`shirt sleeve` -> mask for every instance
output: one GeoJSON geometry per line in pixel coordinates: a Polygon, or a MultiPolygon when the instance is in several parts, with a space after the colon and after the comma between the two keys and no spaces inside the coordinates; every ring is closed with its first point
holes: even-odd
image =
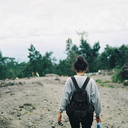
{"type": "Polygon", "coordinates": [[[93,105],[95,110],[96,116],[100,116],[101,111],[101,107],[100,96],[97,86],[94,80],[92,78],[92,86],[91,97],[91,101],[93,105]]]}
{"type": "Polygon", "coordinates": [[[69,102],[72,90],[71,89],[71,78],[69,77],[66,82],[64,87],[61,100],[59,109],[60,111],[64,111],[65,110],[67,105],[69,102]]]}

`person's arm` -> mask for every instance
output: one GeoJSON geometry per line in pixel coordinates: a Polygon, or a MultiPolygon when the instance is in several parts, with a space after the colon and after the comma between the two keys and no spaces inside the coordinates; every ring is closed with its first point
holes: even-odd
{"type": "Polygon", "coordinates": [[[60,111],[58,114],[58,121],[56,122],[60,122],[62,118],[62,115],[60,111]]]}
{"type": "Polygon", "coordinates": [[[69,102],[72,90],[71,91],[70,81],[71,83],[71,78],[69,77],[66,82],[63,90],[61,101],[59,109],[58,118],[58,122],[61,121],[62,116],[62,112],[66,109],[66,107],[69,102]]]}
{"type": "Polygon", "coordinates": [[[94,107],[96,115],[96,120],[97,122],[101,122],[100,116],[101,110],[101,105],[99,92],[96,84],[94,80],[92,78],[92,86],[91,97],[91,101],[94,107]]]}

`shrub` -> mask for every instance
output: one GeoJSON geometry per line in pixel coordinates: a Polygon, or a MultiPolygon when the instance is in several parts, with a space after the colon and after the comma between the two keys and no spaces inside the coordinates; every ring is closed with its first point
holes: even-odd
{"type": "Polygon", "coordinates": [[[125,79],[123,78],[119,75],[120,71],[120,69],[114,69],[114,72],[111,78],[112,78],[112,82],[114,82],[123,83],[125,79]]]}

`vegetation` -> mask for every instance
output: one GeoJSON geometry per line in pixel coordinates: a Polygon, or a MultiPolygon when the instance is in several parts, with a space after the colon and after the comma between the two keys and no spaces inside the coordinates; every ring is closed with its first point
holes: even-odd
{"type": "Polygon", "coordinates": [[[99,83],[100,86],[105,87],[109,87],[114,88],[114,86],[107,83],[110,83],[110,81],[103,81],[99,79],[97,79],[96,82],[99,83]]]}
{"type": "MultiPolygon", "coordinates": [[[[115,82],[121,82],[124,80],[117,74],[119,73],[119,69],[127,62],[128,64],[128,45],[124,45],[124,44],[119,47],[112,47],[108,45],[107,44],[104,50],[101,54],[99,52],[100,48],[100,44],[99,42],[95,42],[93,46],[90,45],[87,40],[83,38],[84,33],[78,33],[81,37],[79,46],[75,45],[69,37],[66,41],[66,45],[65,52],[67,56],[65,60],[59,60],[59,63],[56,63],[56,61],[55,57],[52,57],[53,51],[47,52],[43,55],[38,51],[36,49],[32,43],[30,46],[30,48],[28,48],[29,54],[28,56],[29,60],[28,62],[23,62],[19,63],[14,59],[16,58],[4,57],[2,55],[2,51],[0,51],[0,79],[13,78],[19,77],[20,78],[28,77],[32,76],[33,71],[35,76],[36,71],[38,72],[40,76],[45,76],[45,74],[50,73],[54,73],[59,75],[70,76],[74,75],[75,73],[73,69],[73,64],[76,59],[77,55],[83,55],[87,61],[89,65],[88,71],[86,72],[96,72],[100,69],[116,69],[115,72],[112,77],[112,81],[115,82]]],[[[104,84],[103,82],[100,83],[104,84]]]]}
{"type": "Polygon", "coordinates": [[[120,71],[120,69],[114,69],[114,72],[112,76],[112,82],[114,82],[123,83],[125,79],[119,75],[120,71]]]}

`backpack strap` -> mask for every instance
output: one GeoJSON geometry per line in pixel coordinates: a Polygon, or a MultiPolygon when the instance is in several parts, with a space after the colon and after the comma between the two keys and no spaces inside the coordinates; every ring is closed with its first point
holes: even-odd
{"type": "MultiPolygon", "coordinates": [[[[76,89],[79,91],[81,90],[78,85],[76,80],[74,76],[71,77],[71,78],[74,84],[76,89]]],[[[90,79],[90,77],[87,77],[82,87],[82,89],[85,89],[90,79]]]]}
{"type": "Polygon", "coordinates": [[[80,91],[80,89],[78,85],[74,76],[71,77],[71,78],[74,84],[76,89],[79,91],[80,91]]]}
{"type": "Polygon", "coordinates": [[[90,77],[87,77],[82,87],[84,89],[85,89],[90,79],[90,77]]]}

